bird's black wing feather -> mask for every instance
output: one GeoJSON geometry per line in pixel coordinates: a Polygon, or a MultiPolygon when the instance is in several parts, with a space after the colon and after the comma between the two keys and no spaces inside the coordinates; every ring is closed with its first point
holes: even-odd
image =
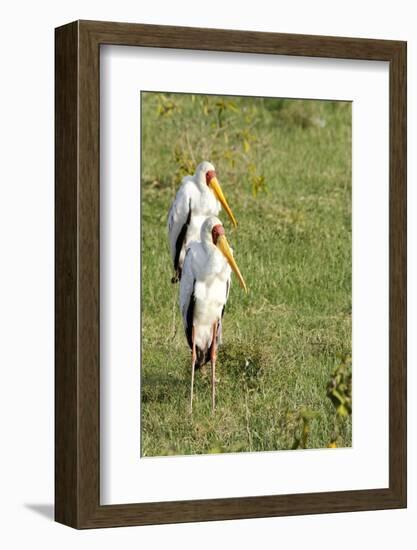
{"type": "Polygon", "coordinates": [[[181,276],[181,271],[179,267],[179,261],[182,248],[185,241],[186,236],[188,228],[191,218],[191,198],[189,204],[189,209],[188,214],[186,220],[179,233],[176,242],[176,249],[174,261],[174,270],[177,272],[179,280],[181,276]]]}
{"type": "Polygon", "coordinates": [[[195,278],[193,284],[193,288],[192,292],[188,306],[186,316],[186,335],[188,343],[191,349],[193,345],[192,338],[193,320],[195,301],[194,289],[195,287],[195,278]]]}

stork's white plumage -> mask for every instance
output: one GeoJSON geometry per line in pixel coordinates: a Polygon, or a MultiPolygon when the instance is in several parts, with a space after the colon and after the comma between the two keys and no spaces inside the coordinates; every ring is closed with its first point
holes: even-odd
{"type": "Polygon", "coordinates": [[[209,217],[203,223],[200,233],[200,241],[195,241],[190,244],[186,253],[180,285],[180,306],[186,335],[192,354],[191,408],[192,410],[194,374],[195,370],[211,360],[212,372],[212,405],[214,410],[215,402],[215,367],[217,348],[221,338],[221,323],[230,288],[231,276],[231,271],[234,271],[242,287],[246,291],[246,285],[233,256],[232,251],[225,236],[223,225],[217,217],[209,217]]]}
{"type": "Polygon", "coordinates": [[[203,223],[208,216],[217,216],[222,205],[236,228],[237,223],[220,187],[213,164],[205,161],[199,164],[194,175],[184,177],[169,211],[168,218],[168,231],[172,260],[175,273],[173,280],[175,282],[180,279],[186,249],[189,243],[200,238],[200,230],[203,223]]]}

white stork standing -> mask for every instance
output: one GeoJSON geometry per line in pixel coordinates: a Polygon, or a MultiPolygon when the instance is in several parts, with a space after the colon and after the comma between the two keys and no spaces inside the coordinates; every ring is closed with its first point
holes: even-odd
{"type": "Polygon", "coordinates": [[[185,176],[172,204],[168,216],[168,233],[174,270],[175,274],[171,282],[176,282],[180,279],[186,248],[191,241],[199,240],[201,227],[205,219],[209,216],[217,216],[222,205],[235,227],[237,223],[218,182],[214,166],[210,162],[204,161],[198,165],[194,176],[185,176]]]}
{"type": "Polygon", "coordinates": [[[191,243],[186,253],[180,285],[180,305],[186,336],[192,352],[192,364],[190,408],[192,412],[194,377],[195,370],[210,361],[212,378],[212,407],[214,412],[215,404],[215,368],[217,348],[221,338],[221,323],[230,288],[231,270],[235,272],[242,288],[247,292],[246,284],[234,259],[233,254],[225,235],[224,227],[217,217],[209,217],[203,223],[200,234],[200,241],[195,241],[191,243]]]}

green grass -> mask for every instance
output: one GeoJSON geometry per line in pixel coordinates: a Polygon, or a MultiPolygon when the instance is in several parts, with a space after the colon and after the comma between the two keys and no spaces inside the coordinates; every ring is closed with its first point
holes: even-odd
{"type": "MultiPolygon", "coordinates": [[[[326,386],[341,355],[350,354],[351,344],[351,103],[315,101],[236,98],[223,109],[219,98],[143,93],[142,98],[142,345],[141,448],[142,456],[291,449],[302,426],[302,414],[312,412],[307,441],[309,449],[329,446],[335,426],[335,409],[326,395],[326,386]],[[210,160],[215,164],[219,180],[240,225],[235,232],[222,214],[228,238],[250,292],[246,296],[233,280],[223,324],[223,343],[218,356],[217,411],[212,415],[209,368],[196,373],[193,416],[188,413],[190,378],[190,352],[185,339],[178,307],[178,286],[171,284],[171,266],[166,231],[166,215],[183,173],[202,160],[210,160]],[[265,185],[255,196],[257,181],[265,185]]],[[[351,446],[351,417],[341,423],[337,446],[351,446]]]]}

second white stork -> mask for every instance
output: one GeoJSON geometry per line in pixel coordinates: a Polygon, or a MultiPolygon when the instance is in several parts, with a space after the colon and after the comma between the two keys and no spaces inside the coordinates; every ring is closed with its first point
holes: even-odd
{"type": "Polygon", "coordinates": [[[189,243],[200,238],[200,229],[205,219],[210,216],[217,216],[222,206],[230,218],[231,221],[236,228],[237,223],[223,193],[217,178],[214,165],[209,162],[205,161],[199,164],[193,176],[185,176],[172,204],[168,216],[168,233],[174,272],[173,283],[181,279],[181,273],[187,247],[189,243]]]}
{"type": "Polygon", "coordinates": [[[211,365],[212,385],[212,408],[215,409],[215,368],[218,345],[221,339],[222,319],[230,288],[231,276],[231,269],[235,273],[242,288],[247,292],[246,284],[237,265],[225,235],[224,227],[217,217],[208,217],[201,227],[200,240],[192,242],[187,250],[180,285],[180,306],[185,331],[188,343],[192,351],[192,362],[190,407],[192,411],[193,397],[194,375],[195,370],[210,361],[211,365]]]}

